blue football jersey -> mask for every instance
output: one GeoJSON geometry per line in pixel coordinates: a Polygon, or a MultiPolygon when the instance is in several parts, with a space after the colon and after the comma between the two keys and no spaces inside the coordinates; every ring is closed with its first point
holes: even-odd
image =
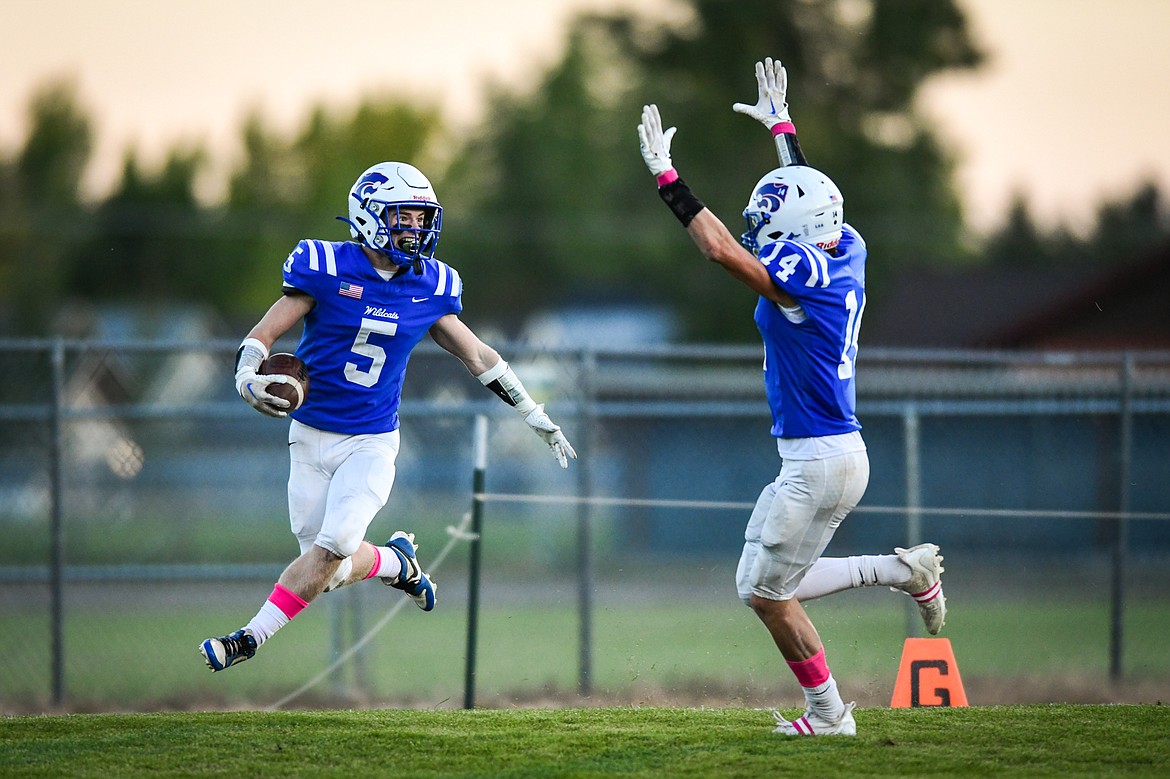
{"type": "Polygon", "coordinates": [[[289,416],[317,429],[344,434],[369,434],[397,430],[401,391],[411,351],[437,320],[448,314],[461,312],[461,280],[455,269],[436,259],[422,261],[422,274],[408,270],[387,281],[374,269],[358,243],[302,240],[283,264],[284,289],[297,290],[311,296],[316,303],[304,319],[304,329],[296,353],[307,364],[311,388],[305,404],[289,416]]]}
{"type": "Polygon", "coordinates": [[[772,436],[787,438],[807,438],[849,433],[862,428],[855,415],[855,390],[854,371],[861,320],[865,304],[865,264],[867,252],[863,239],[850,225],[844,225],[836,257],[810,244],[784,240],[766,246],[758,258],[769,270],[773,283],[798,301],[807,318],[798,324],[790,321],[774,302],[761,297],[754,316],[765,345],[765,388],[773,419],[772,436]]]}

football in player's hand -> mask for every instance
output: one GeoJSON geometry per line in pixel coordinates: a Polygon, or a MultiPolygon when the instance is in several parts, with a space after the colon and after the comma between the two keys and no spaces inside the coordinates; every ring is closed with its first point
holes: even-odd
{"type": "Polygon", "coordinates": [[[270,394],[288,401],[291,406],[282,410],[290,412],[299,408],[307,397],[310,384],[309,375],[306,364],[294,354],[286,353],[276,353],[271,355],[261,363],[257,373],[263,375],[284,375],[292,380],[287,383],[277,383],[268,385],[267,390],[270,394]]]}

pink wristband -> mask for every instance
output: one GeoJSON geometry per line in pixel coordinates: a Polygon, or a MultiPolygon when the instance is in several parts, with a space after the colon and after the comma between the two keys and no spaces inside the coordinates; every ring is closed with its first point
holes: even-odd
{"type": "Polygon", "coordinates": [[[674,168],[672,168],[659,175],[655,178],[659,187],[660,187],[678,180],[679,176],[674,168]]]}
{"type": "Polygon", "coordinates": [[[791,122],[779,122],[770,129],[774,137],[781,134],[796,134],[795,125],[791,122]]]}

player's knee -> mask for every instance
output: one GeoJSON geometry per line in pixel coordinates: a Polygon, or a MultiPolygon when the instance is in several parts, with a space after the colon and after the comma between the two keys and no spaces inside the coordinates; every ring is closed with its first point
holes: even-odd
{"type": "Polygon", "coordinates": [[[740,600],[747,606],[751,607],[751,599],[753,596],[751,589],[741,584],[737,588],[737,594],[740,600]]]}
{"type": "Polygon", "coordinates": [[[749,597],[747,602],[749,607],[755,612],[757,616],[762,617],[767,613],[767,601],[754,593],[752,593],[749,597]]]}
{"type": "Polygon", "coordinates": [[[336,571],[324,588],[324,592],[328,592],[342,586],[347,580],[352,572],[353,566],[352,557],[347,557],[341,561],[336,571]]]}
{"type": "Polygon", "coordinates": [[[783,601],[793,597],[795,584],[790,581],[791,561],[779,546],[761,544],[739,593],[745,602],[755,610],[754,599],[758,598],[772,602],[783,601]]]}
{"type": "Polygon", "coordinates": [[[319,546],[328,549],[340,557],[347,558],[358,552],[369,523],[355,514],[348,514],[327,522],[318,535],[315,543],[319,546]]]}
{"type": "Polygon", "coordinates": [[[315,539],[315,545],[327,550],[340,558],[347,559],[357,552],[360,547],[362,536],[355,534],[345,534],[340,536],[330,535],[323,532],[315,539]]]}

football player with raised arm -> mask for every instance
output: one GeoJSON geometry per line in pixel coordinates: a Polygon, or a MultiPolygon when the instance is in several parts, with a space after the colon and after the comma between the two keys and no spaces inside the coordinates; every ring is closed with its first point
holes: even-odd
{"type": "Polygon", "coordinates": [[[364,540],[365,532],[391,493],[400,441],[398,409],[407,363],[412,350],[426,334],[462,362],[479,381],[518,411],[563,467],[577,455],[559,428],[530,396],[507,362],[460,320],[462,283],[458,272],[434,256],[442,225],[442,208],[429,181],[416,167],[400,162],[382,162],[364,171],[349,192],[347,220],[353,241],[301,240],[283,264],[283,293],[242,341],[236,360],[236,391],[260,413],[279,418],[290,416],[288,497],[291,527],[302,552],[282,573],[271,594],[250,622],[226,636],[205,639],[198,648],[211,670],[219,671],[253,657],[259,647],[321,593],[373,577],[404,592],[425,612],[435,608],[436,586],[418,562],[414,534],[398,530],[380,547],[364,540]],[[271,384],[287,382],[287,378],[256,373],[275,341],[302,321],[303,331],[296,353],[307,365],[312,389],[302,407],[287,413],[288,403],[267,391],[271,384]]]}
{"type": "Polygon", "coordinates": [[[775,711],[776,733],[787,735],[855,735],[854,704],[844,704],[826,661],[823,645],[801,602],[855,587],[885,585],[914,596],[929,633],[937,633],[945,619],[945,601],[941,587],[942,559],[935,544],[923,544],[888,555],[821,558],[837,527],[861,499],[869,479],[869,461],[855,411],[855,372],[859,332],[865,305],[866,244],[857,231],[843,221],[843,196],[827,175],[807,165],[786,104],[787,75],[780,63],[769,58],[755,65],[759,99],[755,105],[737,103],[732,108],[765,124],[774,137],[780,164],[754,186],[744,213],[747,229],[738,242],[719,218],[702,204],[675,170],[669,152],[675,128],[664,130],[657,106],[645,105],[637,130],[644,162],[657,180],[660,195],[704,255],[758,295],[754,318],[764,343],[764,382],[781,464],[777,478],[763,489],[750,516],[736,576],[738,595],[757,614],[803,689],[808,709],[791,723],[775,711]]]}

